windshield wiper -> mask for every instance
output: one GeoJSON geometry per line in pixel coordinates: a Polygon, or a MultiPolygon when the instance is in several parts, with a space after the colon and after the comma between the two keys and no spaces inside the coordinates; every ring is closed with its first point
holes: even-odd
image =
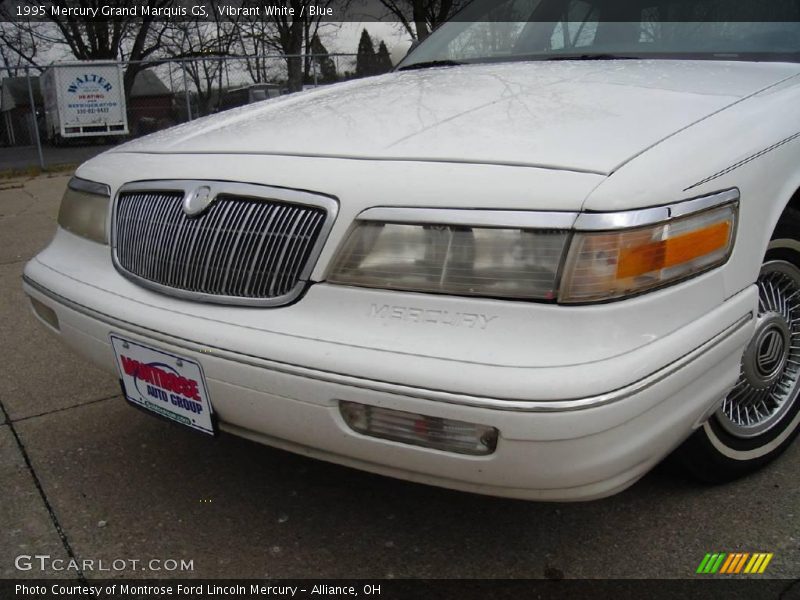
{"type": "Polygon", "coordinates": [[[428,61],[416,63],[405,66],[399,68],[398,71],[416,70],[439,67],[458,66],[465,64],[456,61],[448,60],[435,60],[431,61],[428,61]]]}
{"type": "Polygon", "coordinates": [[[551,61],[582,61],[605,60],[634,60],[640,58],[635,56],[627,56],[611,54],[584,54],[580,55],[564,55],[548,57],[546,60],[551,61]]]}

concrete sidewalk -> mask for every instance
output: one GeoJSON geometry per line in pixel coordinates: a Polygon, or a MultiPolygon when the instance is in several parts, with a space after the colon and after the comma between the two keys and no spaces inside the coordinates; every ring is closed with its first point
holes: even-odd
{"type": "Polygon", "coordinates": [[[58,201],[68,178],[46,177],[0,181],[0,404],[0,578],[56,576],[61,577],[312,577],[527,578],[692,577],[705,552],[774,552],[767,576],[800,579],[800,443],[764,472],[731,485],[705,488],[659,470],[619,496],[586,504],[539,504],[482,497],[396,481],[312,460],[226,436],[212,440],[152,418],[125,405],[114,377],[80,360],[41,327],[30,314],[19,282],[24,263],[47,243],[55,227],[58,201]],[[37,555],[94,562],[95,570],[15,569],[16,556],[37,555]],[[164,571],[166,559],[193,561],[193,571],[164,571]],[[120,558],[126,562],[121,571],[96,571],[99,560],[107,567],[120,558]]]}

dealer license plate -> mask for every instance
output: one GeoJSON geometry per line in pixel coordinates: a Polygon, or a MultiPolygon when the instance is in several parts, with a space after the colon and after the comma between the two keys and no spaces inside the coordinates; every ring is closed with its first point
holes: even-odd
{"type": "Polygon", "coordinates": [[[140,344],[111,334],[110,337],[124,392],[128,401],[147,410],[191,428],[211,435],[215,434],[214,421],[202,367],[195,361],[140,344]]]}

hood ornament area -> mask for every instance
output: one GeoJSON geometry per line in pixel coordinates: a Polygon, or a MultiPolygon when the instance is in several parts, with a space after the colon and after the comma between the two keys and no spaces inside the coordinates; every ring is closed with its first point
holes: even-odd
{"type": "Polygon", "coordinates": [[[209,186],[201,186],[187,194],[183,201],[183,211],[187,217],[196,217],[206,211],[214,199],[209,186]]]}

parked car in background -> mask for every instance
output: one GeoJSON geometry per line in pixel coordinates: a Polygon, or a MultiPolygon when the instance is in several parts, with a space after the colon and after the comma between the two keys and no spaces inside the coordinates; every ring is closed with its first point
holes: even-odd
{"type": "Polygon", "coordinates": [[[226,90],[222,95],[219,110],[221,111],[277,97],[286,92],[279,84],[271,83],[260,83],[226,90]]]}
{"type": "Polygon", "coordinates": [[[613,494],[632,484],[672,452],[692,473],[708,481],[727,481],[754,471],[777,457],[798,434],[800,407],[800,23],[797,2],[558,0],[477,0],[413,51],[393,73],[257,103],[132,141],[81,165],[65,192],[55,239],[25,269],[24,286],[36,315],[48,329],[89,359],[117,374],[129,403],[208,435],[225,431],[280,448],[385,475],[478,493],[541,500],[591,499],[613,494]]]}

